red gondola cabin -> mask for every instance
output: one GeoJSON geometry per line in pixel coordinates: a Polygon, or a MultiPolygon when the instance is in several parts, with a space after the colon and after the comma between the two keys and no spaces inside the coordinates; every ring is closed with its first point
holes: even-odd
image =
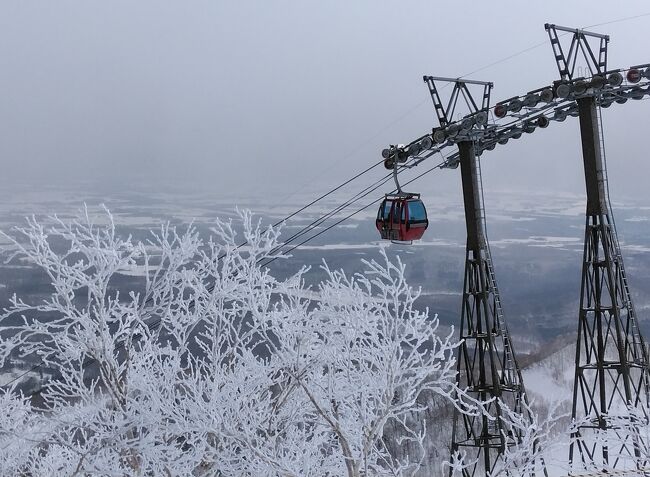
{"type": "Polygon", "coordinates": [[[423,203],[419,198],[419,194],[410,194],[406,195],[387,195],[380,205],[376,221],[376,226],[381,235],[381,238],[397,242],[410,242],[421,238],[428,226],[428,222],[426,210],[423,203]]]}

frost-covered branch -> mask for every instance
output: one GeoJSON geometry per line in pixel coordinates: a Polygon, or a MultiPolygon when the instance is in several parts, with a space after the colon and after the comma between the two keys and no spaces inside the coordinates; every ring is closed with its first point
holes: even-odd
{"type": "Polygon", "coordinates": [[[94,218],[85,210],[72,222],[56,218],[47,227],[32,218],[12,239],[17,256],[39,267],[51,281],[51,292],[43,302],[29,303],[16,296],[1,318],[0,361],[5,367],[13,360],[41,360],[54,376],[39,394],[38,406],[13,388],[0,393],[4,413],[0,419],[0,454],[4,474],[63,475],[210,475],[335,476],[415,475],[424,459],[426,434],[413,425],[425,411],[417,399],[427,392],[443,397],[465,412],[482,413],[482,406],[455,388],[454,341],[451,334],[440,336],[438,319],[415,307],[419,292],[406,284],[404,264],[382,253],[380,261],[364,261],[365,272],[351,276],[323,265],[324,279],[316,289],[305,286],[306,267],[280,281],[263,264],[278,246],[279,230],[264,227],[247,212],[242,212],[238,223],[218,221],[209,240],[202,240],[192,226],[181,232],[165,224],[145,242],[122,236],[109,213],[94,218]],[[414,454],[393,455],[385,441],[388,424],[399,431],[397,445],[413,444],[414,454]],[[125,273],[139,276],[139,286],[124,291],[120,276],[125,273]]]}

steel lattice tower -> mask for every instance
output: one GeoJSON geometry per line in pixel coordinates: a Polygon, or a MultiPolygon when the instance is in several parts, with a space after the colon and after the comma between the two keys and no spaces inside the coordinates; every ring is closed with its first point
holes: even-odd
{"type": "Polygon", "coordinates": [[[488,405],[487,411],[497,420],[489,420],[486,416],[472,417],[455,411],[451,449],[452,457],[458,452],[466,453],[465,461],[478,461],[463,471],[464,477],[485,475],[497,466],[505,448],[521,441],[521,435],[505,435],[502,420],[502,402],[517,413],[527,412],[522,405],[525,398],[523,381],[505,321],[489,248],[485,232],[482,199],[480,192],[480,165],[472,142],[461,142],[459,148],[467,231],[466,256],[460,330],[461,343],[457,357],[457,376],[459,387],[467,389],[472,397],[484,402],[498,398],[488,405]]]}
{"type": "MultiPolygon", "coordinates": [[[[623,104],[629,99],[639,100],[650,96],[650,62],[622,69],[607,70],[608,36],[582,30],[545,24],[561,78],[551,84],[504,100],[489,108],[491,83],[425,76],[440,126],[405,145],[392,146],[382,152],[387,167],[398,162],[407,168],[416,166],[428,158],[456,146],[458,150],[444,156],[444,161],[434,168],[461,168],[467,233],[466,258],[460,332],[462,340],[458,355],[457,379],[460,388],[465,388],[478,400],[487,402],[494,398],[489,410],[498,420],[468,417],[455,410],[451,451],[455,461],[457,452],[465,450],[467,460],[476,464],[464,470],[464,477],[483,475],[498,467],[510,445],[521,441],[522,436],[504,433],[502,423],[503,401],[527,420],[526,395],[510,337],[505,324],[486,233],[478,156],[497,147],[572,116],[579,116],[587,197],[585,234],[572,413],[575,424],[569,451],[570,463],[577,468],[582,461],[591,471],[594,467],[638,470],[650,462],[650,438],[642,438],[650,420],[650,371],[648,353],[639,329],[609,203],[599,110],[615,103],[623,104]],[[447,102],[443,104],[436,81],[454,84],[447,102]],[[470,112],[465,115],[454,115],[459,98],[463,99],[470,112]],[[483,86],[482,101],[476,102],[469,87],[483,86]],[[562,47],[565,39],[571,43],[562,47]]],[[[543,464],[540,460],[538,467],[542,474],[543,464]]]]}
{"type": "Polygon", "coordinates": [[[581,462],[614,467],[626,465],[620,459],[631,456],[635,466],[644,467],[638,445],[627,431],[617,432],[618,425],[611,421],[617,416],[628,416],[627,405],[647,410],[648,398],[648,361],[643,339],[639,329],[616,233],[606,194],[606,178],[603,166],[596,100],[592,97],[577,99],[579,114],[587,197],[584,250],[583,257],[580,304],[572,410],[572,418],[577,420],[586,419],[572,435],[576,440],[570,446],[570,462],[574,463],[576,447],[579,451],[581,462]],[[585,432],[591,429],[610,431],[611,450],[606,442],[594,439],[590,443],[585,432]]]}
{"type": "MultiPolygon", "coordinates": [[[[473,463],[462,471],[464,477],[486,475],[497,467],[506,448],[521,441],[521,433],[508,434],[504,428],[502,419],[502,402],[516,413],[528,412],[522,404],[526,400],[523,382],[503,313],[485,229],[484,213],[480,165],[473,140],[458,141],[467,235],[463,298],[461,308],[460,338],[461,342],[457,355],[457,382],[460,389],[465,389],[473,398],[486,403],[487,410],[495,419],[489,419],[486,415],[469,416],[454,410],[451,450],[452,460],[462,454],[466,463],[473,463]]],[[[464,133],[471,137],[473,129],[479,129],[487,125],[487,113],[492,83],[444,78],[424,77],[429,88],[441,128],[448,126],[448,118],[452,117],[459,97],[463,97],[475,120],[466,124],[467,129],[464,133]],[[447,108],[442,104],[435,81],[452,81],[454,86],[447,108]],[[476,104],[467,85],[483,86],[481,105],[476,104]]]]}
{"type": "MultiPolygon", "coordinates": [[[[584,248],[572,408],[572,418],[579,424],[573,433],[569,453],[570,464],[608,468],[640,468],[648,464],[640,452],[638,434],[621,427],[621,419],[628,420],[630,425],[634,425],[634,418],[630,417],[629,406],[641,409],[643,413],[647,412],[649,384],[647,352],[639,329],[608,198],[606,170],[604,166],[601,131],[596,96],[577,98],[587,199],[584,248]]],[[[549,24],[545,25],[550,38],[561,79],[555,87],[572,82],[578,54],[582,52],[592,74],[604,75],[607,70],[607,52],[608,36],[549,24]],[[556,30],[572,33],[571,44],[565,56],[556,30]],[[597,48],[590,45],[589,40],[598,42],[597,48]]]]}

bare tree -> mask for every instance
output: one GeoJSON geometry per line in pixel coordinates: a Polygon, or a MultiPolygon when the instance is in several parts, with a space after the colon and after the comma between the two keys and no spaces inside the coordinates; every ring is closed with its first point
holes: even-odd
{"type": "Polygon", "coordinates": [[[414,307],[418,294],[404,281],[404,265],[382,254],[381,261],[366,261],[364,273],[351,277],[323,266],[326,277],[317,289],[304,286],[305,268],[285,280],[278,280],[262,265],[278,244],[279,230],[263,227],[247,213],[240,214],[245,248],[232,223],[219,221],[214,229],[214,238],[204,242],[192,227],[181,233],[165,225],[146,243],[120,236],[108,212],[98,224],[86,211],[73,221],[58,220],[46,227],[32,218],[13,240],[18,255],[41,268],[49,277],[53,291],[45,301],[33,304],[16,297],[1,318],[0,363],[5,367],[11,358],[40,359],[56,376],[41,390],[39,407],[11,388],[0,394],[4,414],[0,418],[0,454],[4,474],[55,475],[211,475],[326,476],[415,475],[424,454],[424,435],[408,424],[422,412],[416,400],[425,390],[450,399],[457,393],[462,399],[453,403],[464,412],[482,413],[481,406],[455,389],[454,342],[451,336],[438,336],[438,318],[414,307]],[[401,429],[400,442],[413,442],[420,451],[397,459],[386,447],[384,432],[389,421],[401,429]],[[142,273],[142,289],[120,294],[114,286],[118,273],[142,273]]]}

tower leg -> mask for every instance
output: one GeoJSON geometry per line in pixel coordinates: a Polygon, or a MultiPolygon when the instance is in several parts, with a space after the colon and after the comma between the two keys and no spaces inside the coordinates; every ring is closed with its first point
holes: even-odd
{"type": "Polygon", "coordinates": [[[525,396],[523,382],[503,315],[497,286],[484,227],[479,165],[472,142],[460,142],[459,149],[467,233],[466,257],[460,331],[461,344],[457,356],[457,381],[461,389],[467,389],[470,395],[480,401],[486,402],[493,398],[499,398],[488,405],[488,412],[497,419],[491,420],[484,416],[473,417],[454,411],[451,451],[453,459],[459,452],[465,455],[465,462],[475,462],[463,471],[463,477],[483,476],[493,471],[498,464],[506,447],[521,441],[521,435],[505,435],[501,418],[502,412],[501,402],[505,402],[511,410],[521,413],[525,396]]]}
{"type": "Polygon", "coordinates": [[[587,198],[585,240],[582,269],[581,292],[572,409],[572,418],[579,424],[572,436],[569,452],[569,464],[589,467],[593,465],[603,468],[639,468],[645,466],[647,457],[642,455],[637,433],[621,428],[622,421],[634,426],[634,420],[630,418],[628,407],[638,408],[644,414],[648,408],[648,361],[645,347],[638,325],[616,234],[608,203],[595,98],[583,98],[578,101],[587,198]]]}

